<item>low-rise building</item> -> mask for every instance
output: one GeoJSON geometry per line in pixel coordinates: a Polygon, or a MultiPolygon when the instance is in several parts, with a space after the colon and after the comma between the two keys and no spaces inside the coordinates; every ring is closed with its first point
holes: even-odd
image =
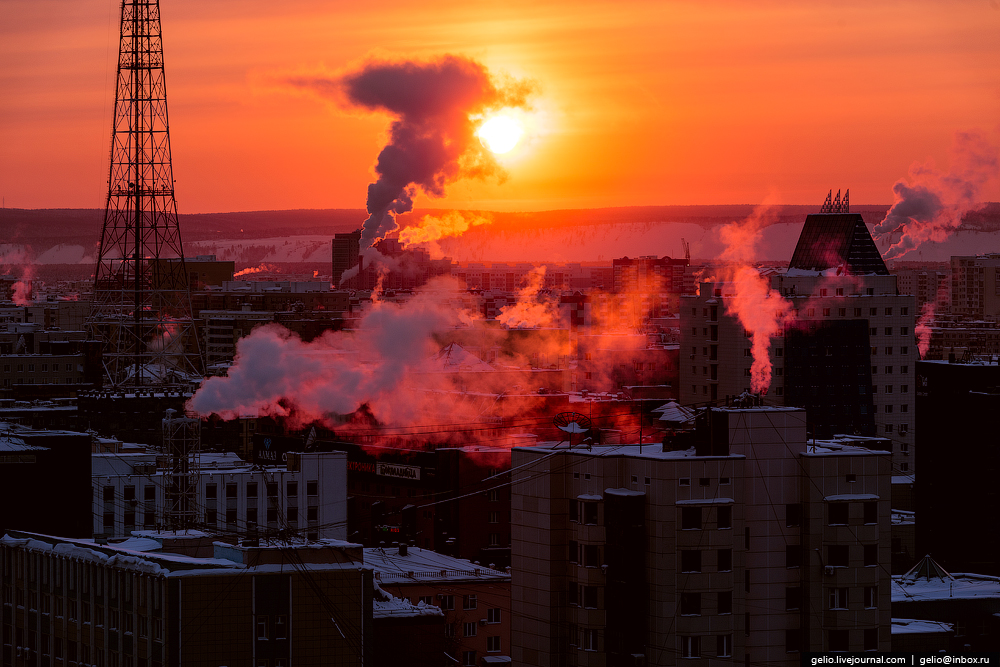
{"type": "Polygon", "coordinates": [[[415,605],[434,605],[444,613],[444,650],[457,664],[470,667],[510,658],[510,574],[424,549],[401,545],[393,548],[365,549],[365,563],[374,569],[376,581],[382,589],[415,605]]]}

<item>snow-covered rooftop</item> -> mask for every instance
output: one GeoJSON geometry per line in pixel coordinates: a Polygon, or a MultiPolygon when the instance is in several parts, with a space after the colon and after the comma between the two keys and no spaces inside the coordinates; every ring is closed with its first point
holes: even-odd
{"type": "Polygon", "coordinates": [[[433,581],[463,579],[477,579],[510,580],[510,574],[505,572],[477,565],[467,560],[456,558],[425,549],[409,547],[405,556],[399,554],[399,548],[364,548],[364,557],[365,565],[373,568],[378,579],[384,584],[405,581],[433,581]]]}
{"type": "Polygon", "coordinates": [[[901,619],[893,618],[891,621],[891,634],[895,635],[899,634],[936,633],[946,633],[955,631],[952,624],[936,621],[917,619],[901,619]]]}

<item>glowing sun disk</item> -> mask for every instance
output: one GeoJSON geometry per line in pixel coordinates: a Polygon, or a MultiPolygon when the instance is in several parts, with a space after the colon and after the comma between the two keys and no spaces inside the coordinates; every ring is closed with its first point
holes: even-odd
{"type": "Polygon", "coordinates": [[[513,118],[503,115],[497,115],[489,118],[479,127],[476,134],[487,148],[496,154],[503,154],[513,149],[525,131],[519,122],[513,118]]]}

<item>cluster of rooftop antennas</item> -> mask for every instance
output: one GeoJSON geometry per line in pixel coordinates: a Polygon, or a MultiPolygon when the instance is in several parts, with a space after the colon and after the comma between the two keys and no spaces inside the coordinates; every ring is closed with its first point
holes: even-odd
{"type": "Polygon", "coordinates": [[[834,199],[831,188],[821,208],[820,213],[829,213],[834,214],[845,213],[849,213],[849,189],[844,192],[843,198],[841,198],[841,193],[839,189],[834,199]]]}

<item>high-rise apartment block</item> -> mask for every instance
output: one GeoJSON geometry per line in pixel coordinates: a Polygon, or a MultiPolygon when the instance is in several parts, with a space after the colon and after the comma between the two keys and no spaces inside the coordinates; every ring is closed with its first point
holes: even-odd
{"type": "Polygon", "coordinates": [[[806,441],[806,412],[797,408],[733,407],[702,412],[692,440],[663,445],[574,447],[544,446],[513,449],[512,660],[522,665],[676,665],[688,658],[701,658],[712,664],[798,665],[801,651],[840,650],[890,650],[890,454],[841,441],[806,441]]]}
{"type": "Polygon", "coordinates": [[[997,321],[1000,316],[1000,253],[978,256],[951,256],[951,268],[952,314],[969,319],[997,321]]]}
{"type": "MultiPolygon", "coordinates": [[[[771,338],[768,352],[773,374],[764,399],[769,404],[802,407],[808,411],[810,434],[816,437],[850,434],[888,437],[893,440],[896,472],[915,473],[915,460],[912,455],[914,415],[914,372],[918,354],[914,330],[916,310],[913,296],[899,294],[895,276],[889,275],[860,214],[820,214],[808,216],[787,273],[772,275],[770,286],[788,303],[781,332],[771,338]]],[[[740,296],[734,283],[702,283],[698,294],[681,297],[680,399],[683,404],[714,403],[751,390],[752,338],[735,313],[740,296]]]]}

